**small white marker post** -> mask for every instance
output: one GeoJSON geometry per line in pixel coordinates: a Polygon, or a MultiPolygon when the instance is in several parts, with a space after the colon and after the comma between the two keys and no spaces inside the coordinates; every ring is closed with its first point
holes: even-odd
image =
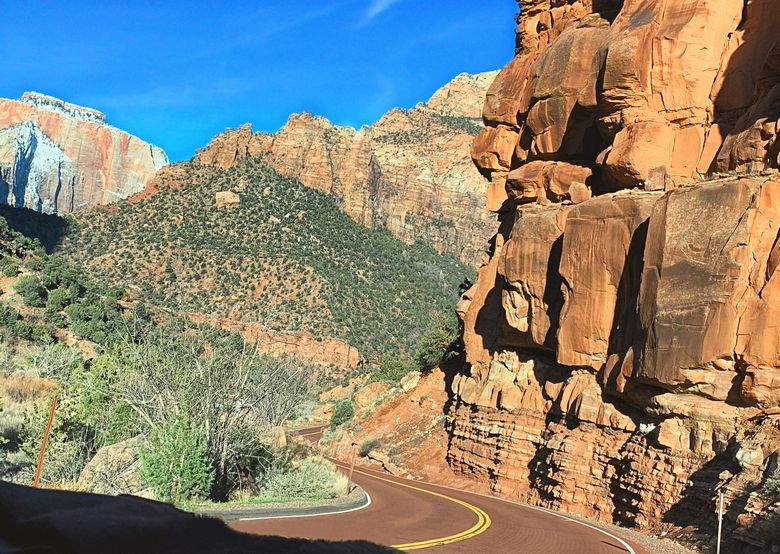
{"type": "Polygon", "coordinates": [[[722,489],[717,492],[719,492],[718,505],[718,526],[717,539],[716,554],[720,554],[721,550],[722,521],[723,517],[723,512],[724,494],[722,489]]]}

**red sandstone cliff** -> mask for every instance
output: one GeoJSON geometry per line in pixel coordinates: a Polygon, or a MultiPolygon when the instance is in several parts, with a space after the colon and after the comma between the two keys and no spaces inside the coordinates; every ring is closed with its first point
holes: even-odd
{"type": "Polygon", "coordinates": [[[0,99],[0,201],[16,207],[24,207],[48,213],[65,213],[89,206],[109,203],[139,192],[153,176],[157,170],[169,161],[161,149],[107,124],[102,113],[95,110],[78,106],[42,94],[27,92],[18,100],[0,99]]]}
{"type": "Polygon", "coordinates": [[[471,146],[475,163],[489,179],[488,206],[499,212],[500,226],[474,285],[459,302],[468,364],[453,380],[448,460],[454,468],[489,481],[495,491],[543,505],[642,528],[709,533],[714,522],[714,486],[726,484],[730,536],[740,536],[740,548],[769,549],[780,537],[780,525],[771,515],[779,498],[767,484],[777,477],[780,452],[780,178],[775,170],[780,162],[780,30],[773,0],[613,0],[524,0],[518,20],[517,54],[490,86],[483,111],[487,127],[471,146]]]}
{"type": "Polygon", "coordinates": [[[408,110],[392,109],[375,123],[358,130],[334,125],[325,118],[307,113],[293,114],[282,128],[274,134],[253,133],[249,125],[225,131],[216,137],[196,155],[195,161],[227,168],[248,156],[261,156],[280,174],[297,178],[306,185],[329,193],[344,211],[356,221],[370,227],[385,227],[396,237],[408,243],[419,241],[427,242],[441,252],[449,252],[472,264],[478,260],[492,232],[493,219],[485,209],[485,184],[470,160],[469,149],[475,135],[483,128],[480,115],[486,89],[495,76],[494,72],[475,75],[461,74],[438,90],[428,101],[408,110]]]}

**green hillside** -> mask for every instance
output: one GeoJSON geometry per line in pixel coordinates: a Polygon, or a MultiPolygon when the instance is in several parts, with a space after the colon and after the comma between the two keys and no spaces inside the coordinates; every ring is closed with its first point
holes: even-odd
{"type": "Polygon", "coordinates": [[[383,230],[366,229],[341,212],[325,193],[305,187],[295,179],[282,177],[257,159],[227,170],[186,162],[177,166],[175,184],[137,201],[81,212],[73,218],[64,241],[55,254],[78,266],[103,284],[122,286],[145,301],[178,311],[195,312],[249,322],[256,322],[275,330],[291,330],[344,339],[374,360],[390,352],[412,353],[422,332],[437,313],[450,311],[457,298],[459,284],[474,273],[453,256],[440,254],[423,244],[405,245],[383,230]],[[240,207],[215,207],[215,192],[232,190],[240,195],[240,207]]]}

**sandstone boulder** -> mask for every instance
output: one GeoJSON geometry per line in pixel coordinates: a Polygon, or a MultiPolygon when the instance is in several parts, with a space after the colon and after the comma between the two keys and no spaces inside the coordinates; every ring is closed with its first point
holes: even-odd
{"type": "Polygon", "coordinates": [[[240,196],[232,191],[220,191],[215,194],[215,206],[218,208],[235,208],[240,206],[240,196]]]}
{"type": "Polygon", "coordinates": [[[353,401],[355,409],[355,413],[359,415],[364,415],[372,410],[375,406],[385,395],[391,389],[388,384],[377,380],[376,382],[370,383],[356,391],[353,397],[353,401]]]}
{"type": "Polygon", "coordinates": [[[78,483],[79,488],[95,493],[112,495],[123,494],[130,494],[152,498],[153,494],[142,482],[139,475],[141,437],[135,437],[118,443],[102,447],[84,468],[79,476],[78,483]]]}
{"type": "Polygon", "coordinates": [[[413,371],[402,377],[399,383],[401,387],[404,392],[409,392],[415,388],[418,384],[420,380],[421,376],[421,372],[417,371],[413,371]]]}

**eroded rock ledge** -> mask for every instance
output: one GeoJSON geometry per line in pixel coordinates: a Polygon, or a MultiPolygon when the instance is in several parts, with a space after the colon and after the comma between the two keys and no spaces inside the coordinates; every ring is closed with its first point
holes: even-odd
{"type": "Polygon", "coordinates": [[[487,126],[471,146],[475,163],[490,180],[487,205],[498,212],[500,225],[473,285],[459,302],[467,362],[451,384],[449,462],[455,469],[488,481],[498,493],[603,520],[652,530],[707,534],[714,523],[714,486],[726,484],[730,535],[761,551],[780,539],[774,494],[764,486],[777,474],[780,449],[780,178],[778,167],[780,104],[780,28],[767,20],[777,7],[771,1],[640,1],[539,0],[523,2],[518,22],[518,52],[489,89],[483,115],[487,126]]]}

